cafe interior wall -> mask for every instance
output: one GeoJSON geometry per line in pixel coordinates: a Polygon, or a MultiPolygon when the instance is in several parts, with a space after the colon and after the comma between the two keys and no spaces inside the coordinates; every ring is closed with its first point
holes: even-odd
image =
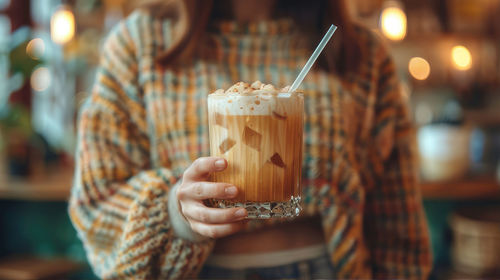
{"type": "MultiPolygon", "coordinates": [[[[103,37],[115,23],[127,14],[130,9],[127,0],[78,0],[62,2],[58,0],[18,0],[14,1],[0,0],[0,135],[0,149],[4,155],[0,159],[0,186],[8,183],[6,176],[26,178],[37,177],[44,178],[41,174],[59,169],[71,170],[74,145],[75,118],[78,107],[89,94],[99,56],[98,51],[103,37]],[[74,35],[65,42],[57,43],[50,25],[60,7],[74,14],[74,35]],[[24,146],[31,154],[24,163],[6,162],[6,147],[14,144],[7,141],[11,134],[24,141],[24,146]],[[21,121],[27,118],[33,121],[21,121]]],[[[422,180],[445,179],[455,182],[461,178],[479,176],[494,176],[499,164],[499,157],[500,59],[500,17],[493,16],[500,13],[500,0],[407,0],[403,1],[357,0],[349,1],[354,15],[380,35],[390,47],[396,62],[404,93],[411,105],[414,119],[419,129],[419,137],[425,137],[426,128],[435,123],[459,129],[467,127],[475,137],[476,148],[466,155],[466,168],[458,171],[434,169],[422,173],[422,180]],[[401,8],[406,17],[404,38],[390,40],[381,28],[383,11],[392,7],[401,8]],[[457,69],[451,53],[454,46],[466,46],[472,59],[470,68],[457,69]],[[415,57],[422,58],[413,61],[417,63],[412,70],[408,63],[415,57]]],[[[49,257],[62,256],[85,263],[84,251],[67,217],[67,205],[64,199],[29,199],[2,197],[0,192],[0,234],[0,259],[17,254],[27,254],[49,257]]],[[[449,268],[451,260],[450,251],[452,233],[449,224],[449,217],[459,206],[498,205],[498,196],[469,198],[453,195],[454,185],[450,184],[444,193],[424,192],[424,204],[430,228],[436,267],[449,268]]],[[[421,162],[432,163],[464,149],[469,150],[473,145],[453,147],[444,139],[418,139],[435,145],[430,147],[420,144],[421,151],[438,147],[440,151],[448,146],[449,152],[438,159],[421,157],[421,162]]],[[[86,280],[91,274],[88,270],[79,276],[86,280]]],[[[445,162],[441,166],[464,166],[445,162]]],[[[401,24],[396,15],[393,24],[401,24]]],[[[434,276],[441,276],[437,269],[434,276]]]]}

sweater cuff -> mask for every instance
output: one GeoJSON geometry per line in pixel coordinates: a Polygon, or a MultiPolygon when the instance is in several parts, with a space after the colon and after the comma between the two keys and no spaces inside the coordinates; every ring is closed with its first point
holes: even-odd
{"type": "Polygon", "coordinates": [[[180,206],[176,195],[178,187],[181,185],[181,180],[179,180],[170,191],[168,201],[168,208],[170,221],[176,235],[181,238],[188,240],[192,242],[200,242],[208,240],[210,238],[199,234],[193,231],[189,223],[180,211],[180,206]]]}

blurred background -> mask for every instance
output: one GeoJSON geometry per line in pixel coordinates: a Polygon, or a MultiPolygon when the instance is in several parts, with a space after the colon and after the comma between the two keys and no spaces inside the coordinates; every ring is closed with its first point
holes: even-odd
{"type": "MultiPolygon", "coordinates": [[[[411,105],[413,118],[418,128],[417,134],[421,169],[421,188],[431,235],[434,257],[433,279],[500,277],[500,0],[403,0],[395,1],[373,0],[349,0],[354,16],[380,34],[389,44],[397,64],[403,90],[411,105]]],[[[85,253],[67,216],[67,205],[71,184],[75,143],[75,123],[79,105],[90,93],[102,41],[110,28],[131,11],[131,0],[0,0],[0,279],[52,279],[59,277],[66,279],[90,279],[95,278],[86,262],[85,253]]]]}

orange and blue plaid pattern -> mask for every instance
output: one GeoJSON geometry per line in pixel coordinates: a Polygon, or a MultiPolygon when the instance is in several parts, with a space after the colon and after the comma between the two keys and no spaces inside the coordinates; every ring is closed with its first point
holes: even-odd
{"type": "MultiPolygon", "coordinates": [[[[176,236],[170,223],[167,204],[170,189],[179,179],[186,168],[196,157],[209,155],[206,103],[207,94],[218,88],[226,88],[235,82],[259,80],[281,86],[292,82],[310,53],[302,38],[294,33],[290,21],[281,20],[242,27],[234,23],[223,23],[210,30],[207,49],[214,59],[195,59],[191,64],[173,69],[163,68],[155,64],[154,58],[175,40],[169,19],[156,19],[144,12],[135,12],[113,30],[106,41],[100,66],[92,94],[82,109],[79,122],[79,140],[76,171],[69,210],[71,218],[85,246],[89,260],[96,274],[105,279],[142,278],[195,278],[213,248],[214,240],[194,244],[176,236]]],[[[359,73],[341,79],[321,70],[313,71],[304,82],[306,116],[305,120],[303,176],[303,206],[305,216],[320,215],[330,256],[338,278],[397,278],[426,279],[432,266],[428,234],[417,183],[413,130],[404,99],[400,92],[393,62],[377,37],[364,28],[358,27],[364,57],[359,73]]],[[[265,224],[253,222],[248,230],[265,224]]]]}

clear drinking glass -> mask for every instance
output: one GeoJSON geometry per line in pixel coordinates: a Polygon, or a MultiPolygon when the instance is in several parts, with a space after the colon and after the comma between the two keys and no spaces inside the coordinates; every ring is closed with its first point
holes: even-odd
{"type": "Polygon", "coordinates": [[[212,203],[221,208],[244,207],[248,212],[248,218],[259,219],[264,219],[276,217],[295,217],[300,213],[301,177],[303,137],[303,95],[299,93],[259,94],[249,94],[241,95],[209,94],[208,99],[209,131],[210,137],[210,149],[211,155],[225,158],[228,162],[228,167],[225,171],[213,173],[211,178],[215,182],[223,182],[233,184],[239,189],[239,194],[235,199],[227,200],[216,199],[212,203]]]}

